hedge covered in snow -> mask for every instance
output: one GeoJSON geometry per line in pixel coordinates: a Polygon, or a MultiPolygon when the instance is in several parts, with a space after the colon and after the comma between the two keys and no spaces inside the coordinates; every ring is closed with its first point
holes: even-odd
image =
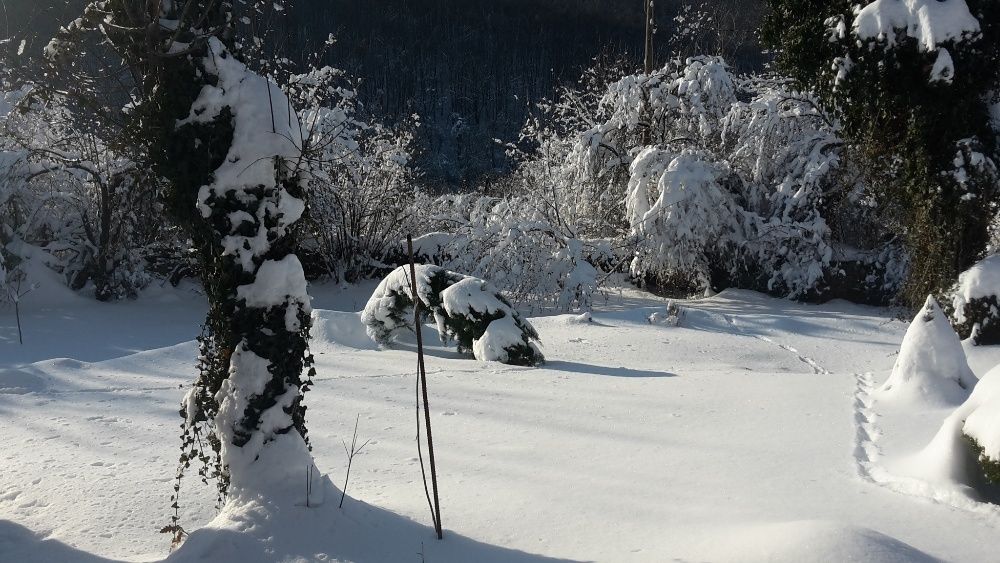
{"type": "Polygon", "coordinates": [[[972,338],[975,345],[1000,344],[1000,255],[993,255],[979,262],[959,276],[959,280],[952,292],[953,322],[956,329],[963,338],[972,338]]]}
{"type": "MultiPolygon", "coordinates": [[[[459,351],[473,354],[477,359],[519,365],[539,365],[545,360],[537,347],[538,335],[534,328],[486,281],[431,265],[418,265],[416,269],[416,291],[424,316],[434,315],[442,342],[456,341],[459,351]]],[[[411,328],[414,299],[411,283],[409,266],[400,266],[385,277],[370,298],[362,314],[362,320],[370,337],[381,345],[390,344],[398,330],[411,328]]]]}

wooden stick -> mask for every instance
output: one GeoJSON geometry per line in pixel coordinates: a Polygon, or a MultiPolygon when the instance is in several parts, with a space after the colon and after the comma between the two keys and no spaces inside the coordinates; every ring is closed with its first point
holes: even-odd
{"type": "Polygon", "coordinates": [[[432,433],[429,407],[425,365],[424,361],[420,315],[420,301],[418,296],[415,269],[412,236],[408,234],[407,239],[410,267],[411,294],[414,305],[415,328],[417,343],[418,365],[418,377],[420,381],[423,401],[427,439],[434,505],[432,514],[438,540],[443,539],[443,532],[441,522],[440,507],[432,433]]]}

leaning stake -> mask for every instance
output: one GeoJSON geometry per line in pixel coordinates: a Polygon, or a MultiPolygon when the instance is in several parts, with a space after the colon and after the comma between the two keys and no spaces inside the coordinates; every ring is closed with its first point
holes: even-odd
{"type": "Polygon", "coordinates": [[[415,267],[412,240],[412,236],[407,234],[407,239],[410,267],[411,296],[414,304],[415,328],[417,343],[418,365],[418,377],[421,387],[428,448],[434,506],[432,516],[438,539],[443,539],[437,479],[429,408],[425,366],[424,362],[420,316],[420,301],[418,297],[415,273],[415,267]]]}

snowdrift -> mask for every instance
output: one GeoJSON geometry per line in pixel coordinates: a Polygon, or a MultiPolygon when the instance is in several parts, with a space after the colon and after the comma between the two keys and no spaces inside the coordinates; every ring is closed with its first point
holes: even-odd
{"type": "Polygon", "coordinates": [[[914,319],[905,335],[891,375],[876,395],[880,399],[906,404],[957,405],[967,398],[969,393],[976,384],[976,378],[968,364],[961,342],[933,297],[928,296],[924,306],[914,319]]]}

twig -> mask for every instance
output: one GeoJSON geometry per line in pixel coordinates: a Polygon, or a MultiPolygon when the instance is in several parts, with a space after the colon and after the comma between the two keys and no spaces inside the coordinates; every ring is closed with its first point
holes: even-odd
{"type": "Polygon", "coordinates": [[[352,441],[349,449],[345,441],[343,441],[344,448],[348,455],[348,463],[346,472],[345,481],[340,502],[338,507],[342,508],[345,497],[354,456],[362,451],[365,446],[370,442],[370,439],[365,441],[360,447],[357,447],[357,438],[358,426],[360,418],[360,412],[357,416],[352,441]]]}

